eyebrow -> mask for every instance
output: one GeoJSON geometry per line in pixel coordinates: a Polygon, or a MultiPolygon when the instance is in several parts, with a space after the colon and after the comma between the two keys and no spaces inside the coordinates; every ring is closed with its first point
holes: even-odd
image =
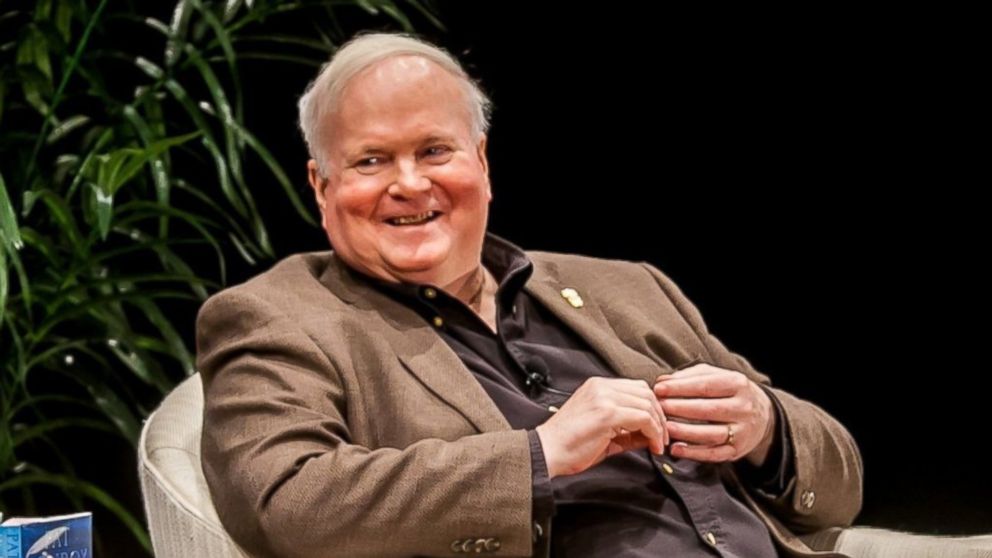
{"type": "Polygon", "coordinates": [[[431,135],[424,139],[421,143],[422,145],[430,143],[441,142],[455,143],[454,137],[449,135],[431,135]]]}
{"type": "Polygon", "coordinates": [[[372,145],[364,145],[352,150],[348,150],[344,153],[346,161],[370,155],[381,155],[386,154],[386,150],[382,148],[372,145]]]}

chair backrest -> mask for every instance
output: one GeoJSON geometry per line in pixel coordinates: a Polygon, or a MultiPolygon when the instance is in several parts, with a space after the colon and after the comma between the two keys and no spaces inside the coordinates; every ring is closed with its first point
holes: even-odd
{"type": "Polygon", "coordinates": [[[139,472],[148,524],[156,558],[243,558],[247,556],[231,539],[222,526],[212,502],[202,470],[200,458],[200,444],[203,410],[202,382],[198,373],[184,381],[167,396],[159,407],[145,422],[138,447],[139,472]]]}

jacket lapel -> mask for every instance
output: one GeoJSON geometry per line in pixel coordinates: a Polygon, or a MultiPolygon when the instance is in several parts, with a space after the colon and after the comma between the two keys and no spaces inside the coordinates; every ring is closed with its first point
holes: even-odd
{"type": "MultiPolygon", "coordinates": [[[[480,384],[455,353],[417,313],[392,299],[359,279],[332,252],[320,281],[339,298],[365,314],[365,321],[369,326],[368,333],[386,338],[403,366],[438,397],[460,413],[480,432],[508,430],[510,425],[480,384]]],[[[651,385],[662,369],[654,362],[618,341],[597,300],[589,293],[578,292],[585,296],[580,307],[576,307],[560,291],[571,286],[560,283],[556,264],[549,262],[535,262],[535,273],[524,288],[568,327],[577,333],[619,376],[645,380],[651,385]]]]}
{"type": "Polygon", "coordinates": [[[530,282],[525,286],[525,290],[535,297],[559,319],[588,343],[591,348],[606,361],[610,368],[620,376],[635,379],[642,379],[653,385],[659,373],[669,371],[643,355],[633,350],[618,340],[613,328],[604,314],[601,301],[596,298],[594,293],[583,292],[581,286],[565,284],[561,281],[556,263],[547,261],[535,262],[535,273],[530,282]],[[577,289],[578,296],[581,300],[580,307],[573,304],[574,298],[562,294],[565,289],[577,289]]]}
{"type": "Polygon", "coordinates": [[[472,374],[448,345],[417,313],[360,280],[335,255],[331,255],[327,266],[320,280],[329,290],[364,314],[363,320],[368,326],[368,334],[384,337],[396,354],[402,365],[433,393],[457,411],[480,432],[507,430],[511,427],[495,404],[472,374]]]}

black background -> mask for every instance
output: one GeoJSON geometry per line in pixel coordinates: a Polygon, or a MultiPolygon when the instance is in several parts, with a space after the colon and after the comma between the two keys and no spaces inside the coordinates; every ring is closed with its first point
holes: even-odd
{"type": "MultiPolygon", "coordinates": [[[[989,444],[987,326],[987,208],[980,193],[989,186],[988,169],[977,170],[981,139],[988,143],[987,109],[979,101],[978,41],[967,26],[969,15],[824,9],[739,11],[711,8],[689,13],[631,3],[528,3],[447,1],[439,4],[448,30],[424,33],[458,55],[495,101],[489,156],[494,193],[489,229],[526,248],[649,261],[670,275],[702,312],[712,332],[785,389],[816,402],[848,426],[863,450],[866,478],[865,506],[857,523],[933,533],[992,533],[992,491],[983,457],[989,444]]],[[[295,127],[295,101],[314,72],[286,64],[245,63],[249,127],[278,154],[307,196],[304,148],[295,127]]],[[[301,223],[276,185],[261,171],[257,190],[279,255],[327,247],[321,231],[301,223]]],[[[238,269],[233,283],[260,271],[238,269]]]]}

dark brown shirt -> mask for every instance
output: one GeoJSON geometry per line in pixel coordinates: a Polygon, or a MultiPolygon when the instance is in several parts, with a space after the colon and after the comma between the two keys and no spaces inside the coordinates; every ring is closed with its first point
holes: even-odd
{"type": "MultiPolygon", "coordinates": [[[[528,429],[531,445],[535,521],[552,515],[552,556],[583,557],[713,556],[757,558],[778,556],[766,527],[744,504],[731,495],[720,480],[718,465],[653,455],[646,450],[621,453],[579,474],[549,479],[540,441],[534,429],[548,419],[584,381],[593,376],[617,377],[601,358],[523,289],[534,268],[522,249],[490,233],[484,242],[483,263],[498,281],[496,334],[466,305],[432,285],[397,284],[366,278],[386,293],[419,312],[437,331],[465,364],[515,429],[528,429]]],[[[756,470],[742,461],[735,464],[743,479],[769,492],[781,492],[790,477],[791,456],[777,399],[769,393],[779,415],[780,429],[765,466],[756,470]]]]}

